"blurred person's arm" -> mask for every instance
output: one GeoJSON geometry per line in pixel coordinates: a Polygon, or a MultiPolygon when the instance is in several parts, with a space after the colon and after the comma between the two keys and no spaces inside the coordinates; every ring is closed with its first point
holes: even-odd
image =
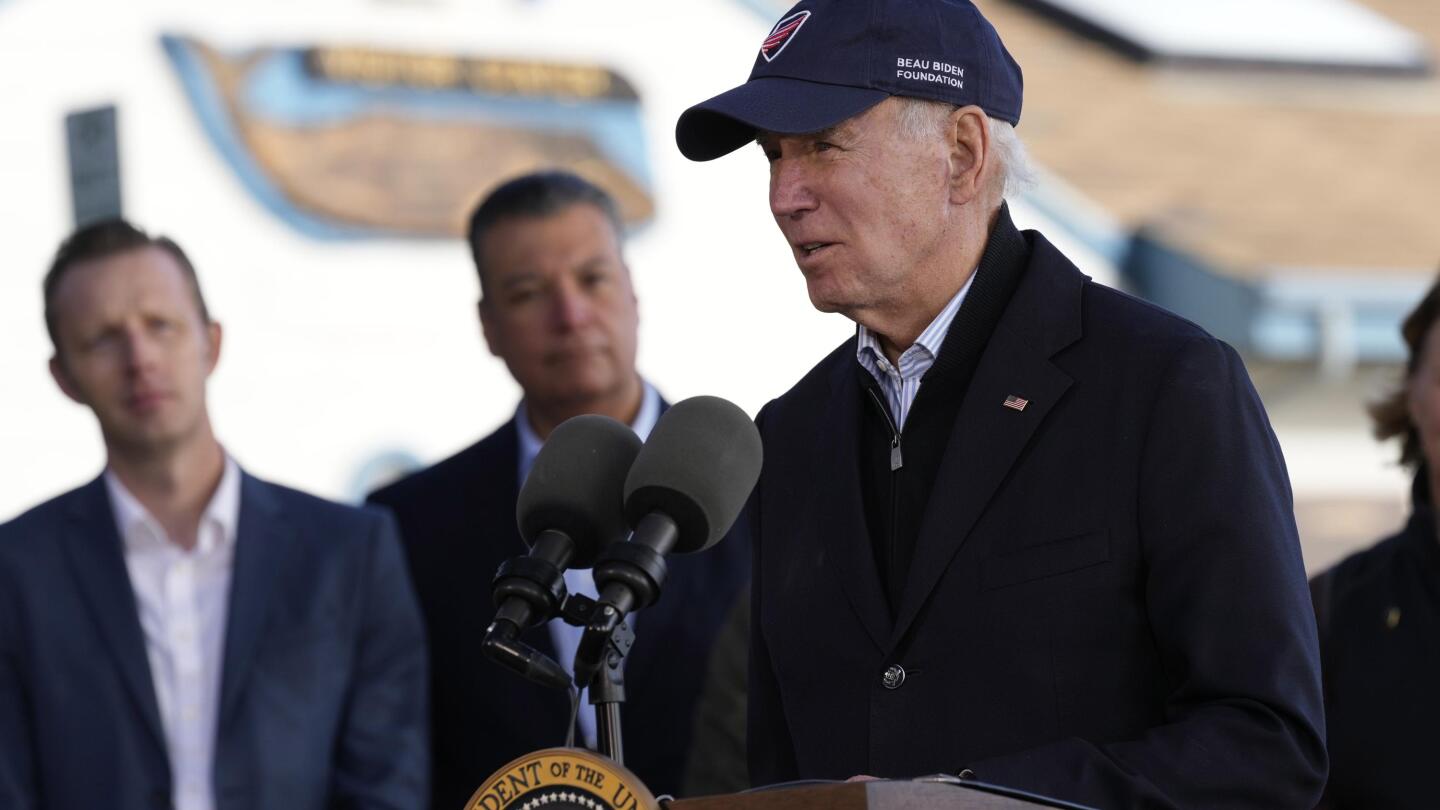
{"type": "Polygon", "coordinates": [[[748,584],[741,589],[712,646],[704,683],[695,711],[695,720],[682,788],[683,796],[692,797],[740,792],[750,786],[746,756],[746,723],[750,622],[750,594],[748,584]]]}
{"type": "Polygon", "coordinates": [[[385,511],[375,523],[362,599],[365,606],[347,709],[336,748],[331,806],[340,810],[419,810],[428,806],[430,773],[428,718],[428,660],[422,624],[393,518],[385,511]]]}
{"type": "MultiPolygon", "coordinates": [[[[1330,568],[1310,580],[1309,585],[1320,646],[1322,678],[1327,716],[1331,708],[1330,680],[1328,676],[1331,645],[1329,636],[1331,595],[1333,590],[1334,568],[1330,568]]],[[[1342,810],[1342,806],[1331,793],[1329,780],[1327,779],[1326,789],[1314,810],[1342,810]]]]}
{"type": "Polygon", "coordinates": [[[30,810],[38,806],[33,745],[33,730],[28,696],[21,672],[22,659],[17,621],[18,608],[13,600],[18,588],[8,581],[9,573],[0,567],[0,806],[9,810],[30,810]]]}

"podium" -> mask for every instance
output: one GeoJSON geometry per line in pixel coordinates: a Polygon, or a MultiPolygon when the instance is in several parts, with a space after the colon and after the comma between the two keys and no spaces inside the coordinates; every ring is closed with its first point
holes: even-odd
{"type": "Polygon", "coordinates": [[[864,782],[809,781],[780,784],[733,794],[685,799],[657,799],[636,775],[607,757],[585,749],[551,748],[523,755],[490,776],[472,795],[464,810],[1026,810],[1032,808],[1065,808],[1069,810],[1094,810],[1083,806],[984,783],[942,775],[906,780],[879,780],[864,782]]]}
{"type": "Polygon", "coordinates": [[[839,783],[801,783],[777,786],[735,794],[669,801],[661,806],[672,810],[1028,810],[1034,808],[1068,808],[1072,810],[1090,810],[1082,806],[977,783],[938,781],[882,781],[839,783]]]}

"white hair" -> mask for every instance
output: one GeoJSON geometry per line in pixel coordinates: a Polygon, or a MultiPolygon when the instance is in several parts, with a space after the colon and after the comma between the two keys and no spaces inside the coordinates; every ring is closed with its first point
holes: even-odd
{"type": "MultiPolygon", "coordinates": [[[[1036,176],[1025,146],[1010,123],[987,116],[992,156],[996,159],[998,170],[997,178],[1003,198],[1018,197],[1034,185],[1036,176]]],[[[928,137],[948,125],[949,116],[958,106],[953,104],[909,97],[896,97],[902,104],[898,119],[902,133],[911,138],[928,137]]]]}
{"type": "Polygon", "coordinates": [[[1003,182],[1002,194],[1006,198],[1019,197],[1036,184],[1036,174],[1027,149],[1010,123],[999,119],[989,118],[989,128],[992,147],[999,160],[1003,182]]]}

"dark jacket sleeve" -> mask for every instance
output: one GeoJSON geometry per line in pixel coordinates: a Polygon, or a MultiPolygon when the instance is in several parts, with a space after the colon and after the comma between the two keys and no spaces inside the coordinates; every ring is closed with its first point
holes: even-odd
{"type": "MultiPolygon", "coordinates": [[[[798,773],[798,767],[777,681],[764,635],[759,624],[763,610],[760,582],[752,581],[749,679],[748,684],[747,741],[750,782],[756,786],[794,780],[798,773]]],[[[763,553],[760,526],[760,501],[764,483],[763,478],[756,487],[737,525],[743,531],[748,532],[752,551],[752,571],[757,578],[763,570],[761,557],[763,553]]],[[[762,428],[766,412],[763,408],[756,421],[762,428]]]]}
{"type": "MultiPolygon", "coordinates": [[[[15,596],[18,590],[11,578],[14,574],[4,558],[0,558],[0,807],[27,810],[38,807],[31,714],[26,686],[22,673],[22,656],[19,629],[18,605],[15,596]]],[[[0,545],[6,541],[5,533],[0,526],[0,545]]]]}
{"type": "Polygon", "coordinates": [[[349,810],[422,810],[429,802],[428,666],[423,627],[402,554],[394,521],[387,511],[376,516],[362,600],[364,606],[354,676],[336,752],[332,806],[349,810]]]}
{"type": "Polygon", "coordinates": [[[1065,795],[1101,807],[1312,808],[1319,797],[1327,771],[1317,637],[1293,516],[1292,498],[1281,452],[1239,357],[1219,340],[1194,338],[1183,341],[1155,393],[1145,437],[1139,484],[1138,526],[1145,565],[1142,587],[1153,639],[1166,676],[1167,697],[1160,720],[1139,738],[1102,743],[1071,739],[1012,755],[967,764],[981,780],[1065,795]]]}
{"type": "Polygon", "coordinates": [[[692,797],[733,793],[749,788],[746,748],[747,677],[748,673],[751,603],[748,582],[740,591],[717,634],[707,664],[704,681],[694,712],[695,718],[682,786],[682,795],[692,797]]]}

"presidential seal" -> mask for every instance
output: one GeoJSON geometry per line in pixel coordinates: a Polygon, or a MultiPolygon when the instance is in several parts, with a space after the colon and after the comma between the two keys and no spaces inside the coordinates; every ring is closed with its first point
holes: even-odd
{"type": "Polygon", "coordinates": [[[509,763],[490,777],[469,799],[464,810],[658,810],[658,802],[636,775],[608,758],[588,750],[568,748],[551,748],[527,754],[509,763]]]}

